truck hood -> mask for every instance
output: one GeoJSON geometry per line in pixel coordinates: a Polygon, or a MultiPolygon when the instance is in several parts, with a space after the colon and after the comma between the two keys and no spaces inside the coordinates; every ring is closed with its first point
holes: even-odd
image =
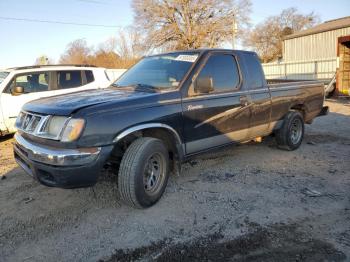
{"type": "Polygon", "coordinates": [[[26,103],[21,110],[42,114],[47,114],[67,116],[83,108],[95,105],[106,103],[113,101],[124,101],[133,100],[141,97],[152,96],[156,95],[156,93],[150,92],[146,92],[138,91],[130,89],[120,89],[109,88],[105,89],[100,89],[84,91],[72,93],[50,97],[43,98],[26,103]]]}

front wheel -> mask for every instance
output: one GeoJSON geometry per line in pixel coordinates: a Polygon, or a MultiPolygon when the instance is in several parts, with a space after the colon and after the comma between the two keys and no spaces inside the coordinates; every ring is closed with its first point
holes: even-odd
{"type": "Polygon", "coordinates": [[[293,150],[297,149],[301,144],[303,139],[304,133],[304,122],[303,117],[301,113],[296,111],[292,111],[287,114],[285,118],[282,126],[276,133],[276,139],[277,143],[280,148],[292,151],[293,150]]]}
{"type": "Polygon", "coordinates": [[[168,152],[163,142],[158,139],[147,137],[141,137],[136,140],[129,146],[124,154],[120,165],[118,177],[118,187],[121,197],[125,203],[133,207],[142,208],[150,207],[160,199],[166,187],[169,174],[169,161],[168,152]]]}

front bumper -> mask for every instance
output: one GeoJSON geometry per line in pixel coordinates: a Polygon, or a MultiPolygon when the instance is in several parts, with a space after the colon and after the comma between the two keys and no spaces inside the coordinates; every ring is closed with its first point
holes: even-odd
{"type": "Polygon", "coordinates": [[[17,133],[15,134],[14,155],[16,161],[28,174],[32,176],[44,185],[66,188],[70,188],[90,186],[96,183],[101,170],[112,150],[112,146],[99,147],[76,149],[60,149],[37,144],[27,140],[17,133]]]}

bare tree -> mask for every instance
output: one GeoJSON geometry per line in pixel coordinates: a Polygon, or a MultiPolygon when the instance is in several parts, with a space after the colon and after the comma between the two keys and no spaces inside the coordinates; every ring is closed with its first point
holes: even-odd
{"type": "Polygon", "coordinates": [[[145,35],[140,33],[135,27],[129,26],[119,31],[117,38],[115,40],[116,48],[117,52],[120,56],[120,57],[132,59],[139,58],[145,55],[150,52],[149,46],[146,42],[145,35]]]}
{"type": "Polygon", "coordinates": [[[146,54],[148,50],[146,46],[143,41],[144,37],[140,34],[132,27],[126,27],[118,32],[117,36],[109,39],[101,44],[100,44],[98,49],[94,53],[91,59],[92,64],[109,68],[128,68],[135,64],[142,56],[146,54]]]}
{"type": "Polygon", "coordinates": [[[119,32],[118,36],[111,38],[106,41],[99,44],[97,48],[92,46],[88,47],[86,40],[82,39],[78,39],[68,44],[66,50],[61,56],[60,63],[67,64],[87,64],[109,68],[128,68],[137,62],[145,52],[144,47],[142,43],[143,39],[133,28],[127,28],[119,32]]]}
{"type": "Polygon", "coordinates": [[[111,38],[106,41],[100,44],[97,50],[93,52],[89,59],[89,62],[94,65],[97,66],[109,68],[118,68],[118,62],[120,58],[118,54],[115,52],[116,46],[116,42],[115,38],[111,38]]]}
{"type": "Polygon", "coordinates": [[[233,26],[234,22],[238,23],[239,27],[238,36],[249,23],[249,15],[251,7],[251,0],[133,0],[132,6],[135,13],[135,24],[140,31],[144,32],[147,37],[146,43],[151,47],[155,48],[172,49],[185,49],[205,47],[216,47],[227,41],[232,40],[233,26]]]}
{"type": "Polygon", "coordinates": [[[92,48],[88,47],[87,43],[85,39],[78,39],[69,43],[63,55],[61,55],[60,59],[60,63],[63,64],[89,64],[89,63],[91,59],[92,48]]]}
{"type": "Polygon", "coordinates": [[[137,62],[142,56],[147,55],[150,51],[150,45],[146,44],[146,40],[144,34],[140,34],[138,30],[134,27],[127,27],[120,31],[115,39],[115,45],[116,51],[119,56],[119,68],[128,68],[137,62]]]}
{"type": "Polygon", "coordinates": [[[119,56],[113,51],[111,51],[107,52],[102,50],[98,50],[90,59],[90,64],[101,67],[110,68],[119,68],[119,56]]]}
{"type": "Polygon", "coordinates": [[[284,10],[278,15],[269,17],[263,22],[259,24],[245,37],[244,42],[246,46],[251,48],[258,53],[263,62],[269,62],[281,57],[282,57],[282,45],[284,37],[293,33],[312,27],[319,22],[319,17],[312,12],[308,14],[300,14],[296,8],[289,8],[284,10]]]}

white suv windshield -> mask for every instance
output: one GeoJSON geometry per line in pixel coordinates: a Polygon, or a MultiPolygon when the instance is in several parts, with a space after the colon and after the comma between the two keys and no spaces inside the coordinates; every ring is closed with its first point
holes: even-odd
{"type": "Polygon", "coordinates": [[[1,71],[0,72],[0,85],[2,83],[4,79],[8,76],[9,72],[1,71]]]}

